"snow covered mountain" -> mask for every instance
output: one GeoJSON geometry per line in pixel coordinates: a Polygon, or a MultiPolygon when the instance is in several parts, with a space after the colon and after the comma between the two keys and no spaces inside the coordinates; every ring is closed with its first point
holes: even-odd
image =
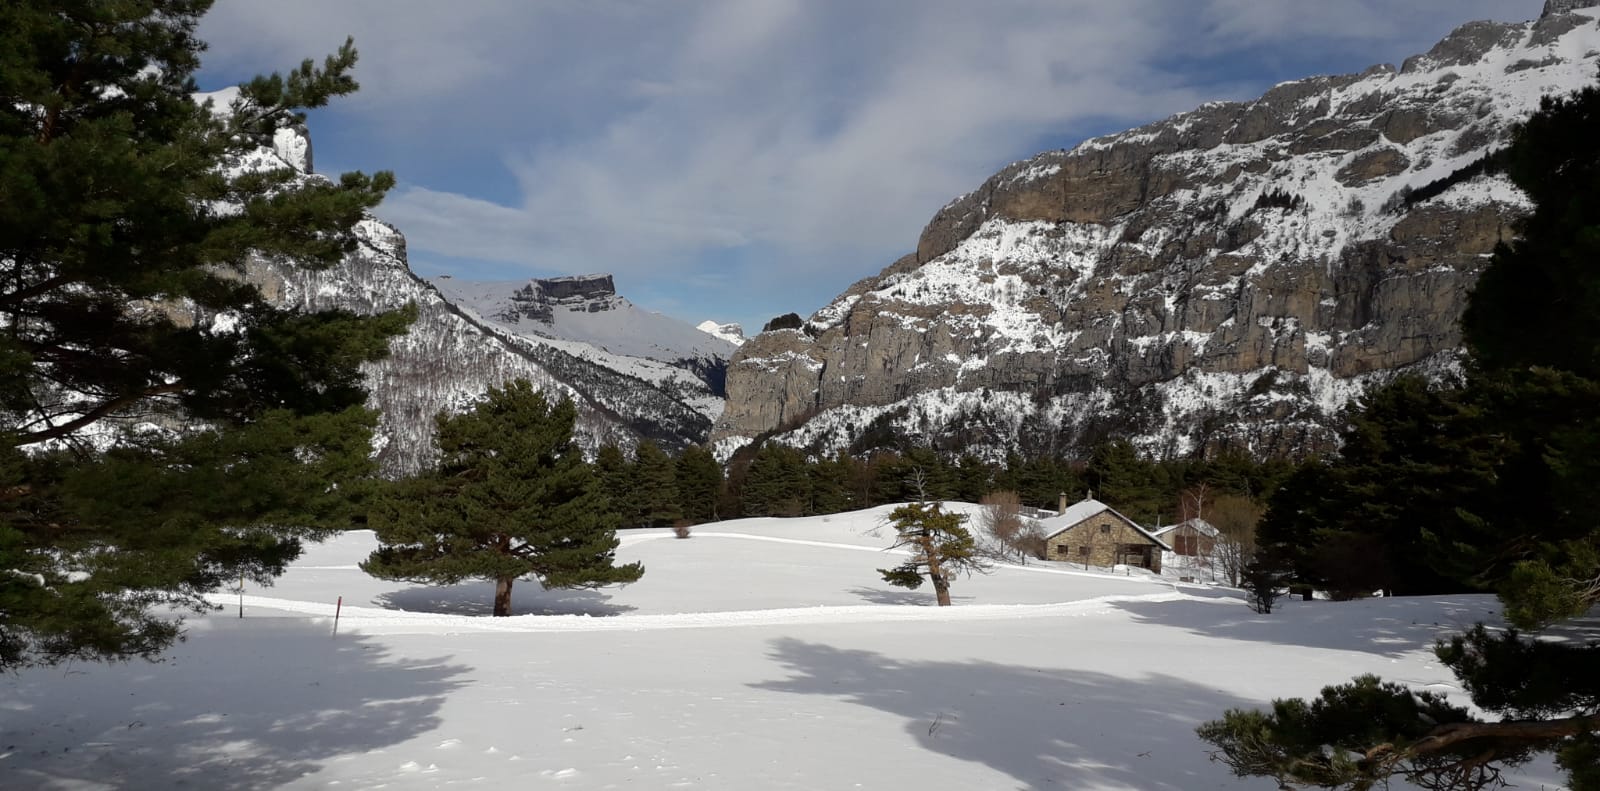
{"type": "Polygon", "coordinates": [[[443,275],[427,281],[445,298],[475,320],[533,343],[550,346],[577,357],[664,388],[711,420],[721,414],[727,363],[737,348],[735,344],[660,313],[640,309],[616,293],[613,278],[607,273],[512,282],[474,282],[443,275]]]}
{"type": "Polygon", "coordinates": [[[1299,455],[1332,446],[1337,411],[1366,386],[1406,370],[1440,374],[1460,364],[1459,315],[1487,256],[1528,204],[1489,159],[1542,98],[1594,82],[1600,62],[1600,0],[1549,0],[1540,19],[1520,24],[1473,22],[1458,29],[1427,53],[1355,74],[1284,82],[1253,102],[1210,104],[1150,125],[1014,163],[936,213],[911,254],[854,285],[798,328],[764,332],[743,345],[729,368],[728,404],[712,435],[724,452],[761,435],[820,451],[917,441],[999,455],[1009,448],[1068,455],[1105,436],[1127,436],[1148,453],[1168,456],[1238,447],[1262,455],[1299,455]]]}
{"type": "MultiPolygon", "coordinates": [[[[385,473],[413,472],[431,460],[434,417],[440,410],[463,410],[492,386],[523,377],[558,397],[571,397],[579,407],[579,441],[590,449],[609,442],[628,447],[648,438],[670,449],[704,441],[721,406],[721,376],[730,347],[680,322],[637,310],[612,293],[610,315],[622,320],[609,325],[562,306],[555,313],[558,330],[547,336],[530,331],[534,327],[481,312],[483,300],[460,306],[409,270],[403,237],[397,229],[370,217],[357,226],[360,247],[337,266],[317,273],[257,260],[246,273],[269,300],[316,310],[340,308],[368,314],[416,304],[419,316],[405,336],[392,340],[389,358],[363,366],[372,406],[382,412],[377,436],[378,458],[385,473]],[[624,340],[634,334],[652,341],[627,345],[624,340]]],[[[261,150],[247,167],[292,168],[313,179],[310,141],[303,130],[282,130],[272,150],[261,150]]]]}
{"type": "Polygon", "coordinates": [[[697,329],[703,332],[726,341],[735,346],[741,346],[746,340],[742,326],[737,323],[718,323],[714,321],[706,320],[697,325],[697,329]]]}

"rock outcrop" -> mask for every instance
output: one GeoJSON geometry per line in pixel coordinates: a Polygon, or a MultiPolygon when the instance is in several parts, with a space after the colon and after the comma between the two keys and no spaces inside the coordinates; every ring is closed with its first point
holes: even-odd
{"type": "Polygon", "coordinates": [[[1012,164],[936,213],[910,254],[855,285],[796,329],[768,331],[746,342],[729,366],[727,406],[712,435],[725,450],[763,434],[822,451],[906,440],[999,453],[1009,449],[1070,455],[1106,435],[1127,436],[1152,455],[1176,455],[1238,447],[1262,455],[1299,455],[1331,447],[1338,410],[1371,383],[1411,370],[1441,375],[1459,365],[1459,315],[1487,256],[1527,208],[1526,199],[1488,163],[1540,98],[1593,82],[1600,56],[1596,0],[1549,0],[1543,18],[1526,24],[1470,23],[1404,65],[1281,84],[1253,102],[1211,104],[1153,124],[1012,164]]]}

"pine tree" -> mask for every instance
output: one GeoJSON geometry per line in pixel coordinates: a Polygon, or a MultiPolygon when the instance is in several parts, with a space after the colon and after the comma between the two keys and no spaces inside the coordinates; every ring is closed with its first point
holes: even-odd
{"type": "MultiPolygon", "coordinates": [[[[1518,225],[1519,240],[1498,248],[1470,299],[1463,325],[1474,363],[1465,390],[1451,398],[1460,406],[1443,424],[1402,420],[1386,426],[1420,434],[1409,454],[1369,453],[1397,478],[1372,477],[1368,490],[1391,514],[1405,514],[1409,497],[1427,506],[1439,495],[1418,486],[1430,480],[1463,497],[1452,514],[1440,514],[1427,522],[1429,545],[1459,582],[1494,586],[1514,627],[1535,630],[1583,615],[1600,602],[1600,526],[1594,519],[1600,473],[1600,187],[1600,89],[1590,87],[1569,98],[1544,100],[1538,113],[1519,129],[1507,156],[1509,175],[1534,201],[1534,212],[1518,225]],[[1420,432],[1436,431],[1444,450],[1428,451],[1420,432]]],[[[1272,776],[1284,784],[1368,789],[1397,776],[1431,789],[1477,789],[1500,783],[1502,770],[1540,753],[1553,753],[1575,791],[1600,790],[1600,639],[1547,640],[1512,629],[1494,633],[1481,625],[1435,647],[1478,708],[1499,718],[1491,722],[1435,696],[1369,677],[1325,689],[1315,701],[1277,700],[1270,712],[1232,710],[1198,732],[1238,774],[1272,776]]]]}
{"type": "Polygon", "coordinates": [[[636,488],[633,495],[636,508],[640,511],[644,526],[670,525],[683,516],[673,460],[653,442],[645,440],[636,448],[634,464],[636,483],[636,488]]]}
{"type": "Polygon", "coordinates": [[[808,484],[811,494],[811,512],[818,514],[829,514],[845,512],[857,508],[857,497],[851,483],[859,474],[860,464],[842,450],[832,458],[824,458],[808,466],[808,484]]]}
{"type": "Polygon", "coordinates": [[[637,527],[642,525],[643,514],[634,495],[637,477],[635,467],[620,448],[615,445],[609,444],[599,447],[594,464],[595,470],[599,478],[601,491],[609,510],[616,514],[622,527],[637,527]]]}
{"type": "Polygon", "coordinates": [[[681,454],[676,463],[675,478],[684,517],[698,523],[714,521],[720,518],[719,506],[724,484],[723,470],[710,450],[700,446],[690,446],[681,454]]]}
{"type": "Polygon", "coordinates": [[[956,574],[983,570],[987,568],[974,538],[964,525],[967,518],[964,514],[945,512],[941,504],[917,502],[898,506],[888,517],[896,532],[896,540],[891,549],[909,548],[911,555],[905,562],[892,569],[877,569],[888,584],[915,590],[920,587],[925,577],[934,585],[938,606],[950,606],[950,582],[956,574]]]}
{"type": "Polygon", "coordinates": [[[769,442],[759,449],[746,474],[742,491],[742,513],[746,516],[778,516],[791,517],[804,515],[809,512],[810,495],[805,456],[801,451],[784,445],[769,442]]]}
{"type": "Polygon", "coordinates": [[[330,267],[355,247],[354,226],[394,182],[390,174],[346,174],[336,181],[241,165],[280,129],[304,121],[302,111],[354,90],[355,49],[349,42],[319,67],[308,61],[288,74],[256,78],[227,109],[202,106],[192,98],[202,44],[193,34],[208,0],[72,3],[19,0],[0,5],[0,567],[0,666],[83,658],[152,657],[178,636],[178,624],[156,613],[158,605],[203,612],[205,594],[241,576],[267,582],[299,553],[299,539],[348,525],[362,478],[372,473],[369,442],[375,416],[366,411],[358,365],[387,353],[388,338],[406,329],[407,313],[365,319],[344,312],[304,313],[269,305],[243,273],[261,258],[309,268],[330,267]]]}
{"type": "Polygon", "coordinates": [[[607,510],[597,477],[571,438],[577,412],[569,399],[553,405],[524,379],[490,390],[471,412],[438,418],[439,468],[401,483],[375,501],[367,518],[381,545],[360,567],[378,578],[448,585],[475,578],[495,582],[494,616],[510,615],[513,582],[532,574],[546,588],[589,588],[636,581],[644,573],[641,564],[614,565],[616,518],[607,510]]]}
{"type": "Polygon", "coordinates": [[[1096,498],[1114,507],[1131,518],[1144,523],[1153,523],[1159,515],[1163,504],[1170,499],[1164,491],[1165,475],[1160,467],[1138,456],[1136,449],[1128,441],[1118,440],[1100,444],[1092,449],[1085,477],[1096,498]]]}

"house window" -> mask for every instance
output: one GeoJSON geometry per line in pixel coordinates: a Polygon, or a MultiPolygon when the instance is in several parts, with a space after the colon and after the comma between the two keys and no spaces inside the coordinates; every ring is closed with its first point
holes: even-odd
{"type": "Polygon", "coordinates": [[[1103,534],[1109,534],[1111,531],[1111,525],[1107,524],[1100,526],[1100,532],[1103,534]]]}
{"type": "Polygon", "coordinates": [[[1087,545],[1082,545],[1078,547],[1078,552],[1079,556],[1083,557],[1087,557],[1090,553],[1090,547],[1087,545]]]}
{"type": "Polygon", "coordinates": [[[1067,555],[1069,552],[1067,545],[1057,545],[1056,550],[1058,555],[1067,555]]]}

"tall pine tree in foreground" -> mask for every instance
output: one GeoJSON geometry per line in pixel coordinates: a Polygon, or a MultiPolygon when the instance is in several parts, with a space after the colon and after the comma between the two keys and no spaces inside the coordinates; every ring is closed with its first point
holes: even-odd
{"type": "Polygon", "coordinates": [[[472,412],[437,418],[438,469],[398,483],[375,501],[368,518],[381,545],[360,567],[378,578],[446,585],[477,579],[495,582],[494,616],[510,616],[513,582],[532,575],[546,588],[589,588],[636,581],[644,573],[641,564],[614,565],[617,518],[608,508],[597,477],[572,439],[576,411],[570,399],[553,405],[525,379],[489,391],[472,412]]]}
{"type": "Polygon", "coordinates": [[[316,269],[334,264],[355,247],[354,226],[394,182],[390,174],[346,174],[336,181],[250,164],[249,157],[311,109],[354,90],[355,51],[349,42],[324,63],[253,80],[226,109],[197,105],[193,78],[204,45],[193,34],[209,0],[74,1],[10,0],[0,5],[0,667],[78,659],[151,658],[178,637],[179,625],[164,609],[204,611],[206,594],[241,577],[267,582],[300,552],[298,539],[349,526],[360,481],[373,472],[369,455],[374,415],[365,410],[358,364],[387,354],[387,339],[407,327],[407,315],[364,318],[341,312],[307,313],[272,306],[244,276],[246,265],[261,258],[316,269]]]}
{"type": "MultiPolygon", "coordinates": [[[[1329,480],[1359,480],[1366,495],[1378,503],[1367,515],[1382,519],[1386,502],[1406,519],[1426,516],[1417,506],[1436,509],[1415,540],[1425,542],[1441,573],[1497,591],[1513,629],[1477,628],[1437,645],[1436,652],[1478,708],[1497,717],[1491,721],[1431,693],[1368,676],[1324,689],[1319,699],[1275,701],[1270,712],[1234,710],[1198,730],[1236,774],[1274,777],[1285,785],[1367,789],[1398,776],[1428,789],[1475,789],[1501,785],[1503,769],[1552,753],[1575,791],[1600,791],[1600,642],[1591,630],[1562,628],[1600,604],[1600,383],[1600,145],[1600,89],[1590,87],[1569,98],[1547,100],[1519,130],[1507,155],[1507,172],[1535,203],[1515,242],[1499,247],[1473,294],[1462,324],[1475,365],[1463,390],[1435,400],[1414,391],[1407,409],[1367,412],[1373,439],[1417,437],[1430,430],[1458,454],[1453,459],[1416,441],[1414,454],[1386,441],[1359,452],[1329,480]],[[1442,509],[1438,493],[1445,492],[1455,507],[1442,509]],[[1368,460],[1385,465],[1376,471],[1358,468],[1368,460]]],[[[1314,515],[1329,501],[1301,497],[1303,510],[1314,515]]]]}

